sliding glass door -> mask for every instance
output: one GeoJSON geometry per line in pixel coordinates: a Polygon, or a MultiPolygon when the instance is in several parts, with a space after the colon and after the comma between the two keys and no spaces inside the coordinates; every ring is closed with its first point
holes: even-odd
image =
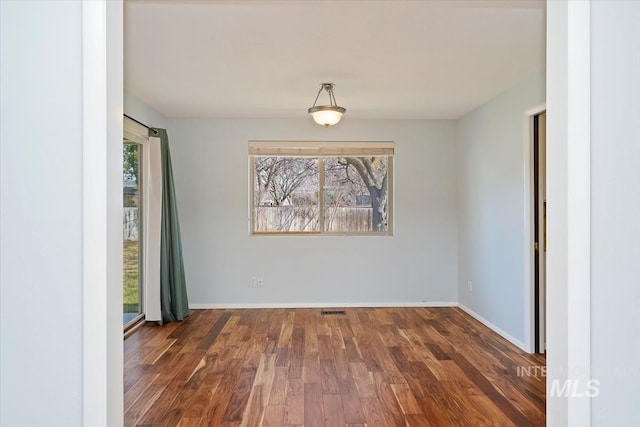
{"type": "Polygon", "coordinates": [[[141,181],[142,173],[142,145],[125,139],[123,146],[123,325],[125,329],[134,324],[144,316],[143,299],[143,238],[142,234],[143,228],[143,197],[142,190],[143,186],[141,181]]]}

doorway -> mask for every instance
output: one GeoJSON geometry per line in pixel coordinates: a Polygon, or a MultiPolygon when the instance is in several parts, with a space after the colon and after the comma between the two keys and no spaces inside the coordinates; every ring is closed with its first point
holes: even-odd
{"type": "Polygon", "coordinates": [[[143,294],[144,290],[143,239],[143,214],[144,204],[142,176],[142,145],[124,138],[123,149],[123,324],[125,331],[141,320],[144,316],[143,294]]]}
{"type": "Polygon", "coordinates": [[[534,280],[534,353],[544,353],[546,349],[546,269],[547,235],[546,216],[547,208],[546,179],[546,112],[542,112],[533,116],[533,167],[532,216],[533,220],[534,254],[533,266],[534,280]]]}

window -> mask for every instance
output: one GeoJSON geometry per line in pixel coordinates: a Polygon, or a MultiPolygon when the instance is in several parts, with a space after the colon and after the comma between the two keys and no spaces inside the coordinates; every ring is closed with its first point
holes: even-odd
{"type": "Polygon", "coordinates": [[[249,141],[251,184],[251,234],[345,234],[392,235],[392,178],[393,142],[356,142],[338,143],[249,141]]]}
{"type": "Polygon", "coordinates": [[[162,196],[161,156],[159,139],[148,137],[149,128],[125,116],[123,132],[123,243],[123,324],[125,332],[137,324],[138,320],[157,321],[161,320],[160,300],[160,259],[162,196]]]}
{"type": "Polygon", "coordinates": [[[141,194],[143,187],[141,170],[142,166],[142,145],[124,138],[123,149],[123,324],[125,328],[140,319],[144,313],[143,306],[143,254],[141,242],[143,242],[142,233],[144,228],[142,222],[143,216],[142,212],[144,199],[141,194]]]}

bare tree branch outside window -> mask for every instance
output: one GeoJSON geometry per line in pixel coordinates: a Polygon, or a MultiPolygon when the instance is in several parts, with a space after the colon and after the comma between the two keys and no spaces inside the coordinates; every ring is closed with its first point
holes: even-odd
{"type": "Polygon", "coordinates": [[[254,199],[253,232],[287,232],[387,233],[389,226],[389,178],[389,156],[345,157],[281,157],[255,156],[254,161],[254,199]],[[323,212],[319,211],[322,200],[323,212]],[[320,230],[322,222],[325,226],[320,230]]]}
{"type": "Polygon", "coordinates": [[[383,232],[387,230],[388,222],[388,215],[387,196],[388,192],[387,179],[387,157],[331,157],[324,160],[325,180],[324,184],[325,210],[325,231],[354,232],[383,232]],[[350,220],[339,223],[335,219],[349,215],[350,220]]]}
{"type": "Polygon", "coordinates": [[[296,232],[318,231],[319,224],[318,217],[318,188],[319,184],[318,159],[301,157],[256,157],[254,161],[255,166],[254,199],[254,231],[263,232],[296,232]]]}

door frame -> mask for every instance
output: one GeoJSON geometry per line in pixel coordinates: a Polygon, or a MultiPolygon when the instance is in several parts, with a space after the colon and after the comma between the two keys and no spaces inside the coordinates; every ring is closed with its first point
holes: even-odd
{"type": "MultiPolygon", "coordinates": [[[[138,211],[137,215],[138,243],[138,313],[134,318],[123,324],[123,329],[126,337],[129,331],[133,330],[144,321],[145,313],[146,283],[146,265],[145,261],[147,253],[147,249],[145,243],[147,234],[145,230],[146,222],[145,217],[146,213],[146,204],[147,192],[145,189],[146,180],[144,178],[145,169],[147,166],[145,159],[146,151],[143,143],[123,137],[123,146],[130,145],[136,145],[138,150],[138,176],[136,177],[138,192],[138,211]]],[[[126,136],[126,120],[125,118],[124,132],[126,136]]]]}
{"type": "Polygon", "coordinates": [[[158,137],[148,137],[149,128],[141,124],[135,122],[135,120],[125,115],[123,137],[139,145],[141,149],[140,158],[142,166],[139,171],[141,177],[142,213],[142,223],[140,245],[142,251],[141,268],[143,272],[142,286],[143,290],[140,303],[143,307],[145,321],[162,321],[160,297],[160,256],[161,234],[162,184],[160,141],[158,137]]]}
{"type": "Polygon", "coordinates": [[[533,215],[534,179],[534,117],[546,111],[546,102],[527,109],[524,113],[524,127],[524,198],[523,202],[524,210],[524,245],[523,249],[524,259],[524,290],[525,302],[524,313],[525,335],[524,343],[526,352],[535,353],[535,320],[536,316],[535,307],[535,259],[534,238],[535,216],[533,215]]]}
{"type": "MultiPolygon", "coordinates": [[[[83,156],[85,196],[83,207],[84,233],[83,358],[83,424],[98,427],[123,425],[123,373],[121,265],[121,212],[115,200],[120,197],[117,179],[122,167],[117,163],[117,140],[122,138],[123,85],[122,78],[123,39],[122,0],[83,1],[83,81],[83,117],[84,129],[83,156]],[[92,205],[89,201],[107,199],[107,212],[100,209],[103,205],[92,205]],[[113,175],[115,184],[104,178],[105,174],[113,175]],[[91,200],[91,188],[97,191],[91,200]]],[[[546,334],[549,348],[548,364],[568,367],[590,367],[590,281],[588,251],[583,242],[590,242],[590,234],[583,213],[589,211],[588,185],[590,181],[589,155],[590,62],[589,53],[590,34],[589,2],[547,2],[547,73],[548,149],[548,200],[558,205],[548,213],[549,230],[562,227],[568,218],[578,220],[580,226],[567,235],[557,236],[557,248],[548,256],[548,325],[553,325],[553,333],[546,334]],[[567,283],[568,270],[575,274],[570,275],[571,285],[567,283]],[[573,156],[564,156],[568,149],[573,156]],[[571,199],[571,209],[565,209],[571,199]]],[[[547,400],[547,421],[552,425],[590,426],[590,402],[588,398],[572,399],[559,398],[547,400]]],[[[530,224],[529,191],[524,191],[525,217],[525,344],[531,345],[531,266],[528,256],[531,234],[526,227],[530,224]]],[[[546,383],[567,378],[567,374],[551,372],[546,383]]],[[[525,150],[525,188],[529,183],[529,154],[525,150]]]]}
{"type": "Polygon", "coordinates": [[[82,64],[83,94],[82,107],[83,141],[82,148],[83,182],[83,285],[82,396],[82,425],[96,427],[118,427],[123,425],[123,396],[122,275],[122,206],[123,66],[123,0],[82,0],[82,64]]]}

